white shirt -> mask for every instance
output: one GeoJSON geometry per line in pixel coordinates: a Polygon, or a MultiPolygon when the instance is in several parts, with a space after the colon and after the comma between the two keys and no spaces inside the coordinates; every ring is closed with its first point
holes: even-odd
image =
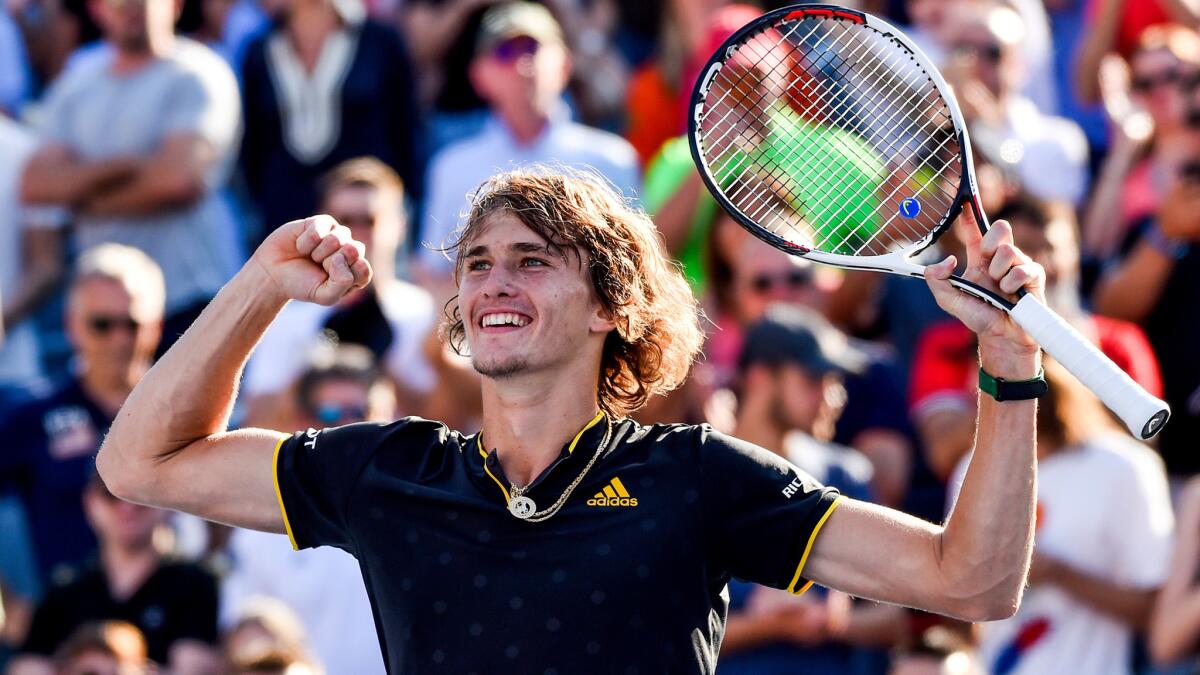
{"type": "Polygon", "coordinates": [[[452,241],[452,235],[469,207],[468,195],[490,176],[521,166],[536,163],[563,165],[577,169],[594,169],[630,198],[636,197],[640,189],[636,153],[630,144],[618,136],[573,122],[565,105],[559,107],[541,135],[529,145],[519,144],[499,117],[491,116],[480,133],[447,146],[432,158],[427,185],[428,195],[421,232],[420,261],[431,270],[448,273],[452,262],[439,250],[452,241]]]}
{"type": "Polygon", "coordinates": [[[987,150],[1000,166],[1014,171],[1019,182],[1030,194],[1041,199],[1067,201],[1079,205],[1086,193],[1088,152],[1087,140],[1079,126],[1068,119],[1044,114],[1028,99],[1014,94],[1004,108],[1004,124],[998,127],[978,123],[971,126],[972,140],[987,150]]]}
{"type": "Polygon", "coordinates": [[[269,596],[282,601],[294,611],[303,623],[314,652],[329,674],[382,675],[385,671],[369,600],[358,563],[350,554],[336,548],[326,547],[296,552],[292,549],[285,535],[238,529],[233,534],[229,547],[233,568],[222,587],[221,622],[226,628],[235,623],[243,602],[256,596],[269,596]]]}
{"type": "MultiPolygon", "coordinates": [[[[287,388],[301,375],[312,349],[317,346],[325,321],[337,308],[295,301],[288,304],[271,325],[250,358],[245,375],[244,392],[252,396],[280,392],[287,388]]],[[[436,308],[431,295],[420,287],[401,281],[388,283],[380,293],[380,307],[393,332],[393,340],[381,365],[396,381],[417,393],[428,393],[436,385],[436,374],[424,355],[423,346],[428,335],[436,326],[436,308]]]]}
{"type": "MultiPolygon", "coordinates": [[[[1166,579],[1171,551],[1174,520],[1164,468],[1160,458],[1145,446],[1116,434],[1100,437],[1082,447],[1064,450],[1039,461],[1037,521],[1035,544],[1036,549],[1074,568],[1128,587],[1151,590],[1166,579]]],[[[984,666],[994,675],[1040,675],[1048,673],[1070,673],[1074,675],[1129,675],[1133,631],[1121,622],[1083,604],[1053,585],[1038,585],[1027,589],[1017,615],[1010,619],[982,624],[979,652],[984,666]]],[[[957,495],[968,459],[961,462],[951,485],[952,494],[957,495]]]]}

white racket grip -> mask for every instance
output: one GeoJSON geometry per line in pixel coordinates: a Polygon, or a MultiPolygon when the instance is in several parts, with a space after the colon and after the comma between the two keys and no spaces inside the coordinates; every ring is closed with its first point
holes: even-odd
{"type": "Polygon", "coordinates": [[[1043,348],[1103,401],[1126,425],[1133,435],[1144,440],[1155,436],[1169,417],[1170,410],[1167,404],[1147,392],[1074,328],[1032,295],[1027,294],[1017,302],[1010,314],[1043,348]]]}

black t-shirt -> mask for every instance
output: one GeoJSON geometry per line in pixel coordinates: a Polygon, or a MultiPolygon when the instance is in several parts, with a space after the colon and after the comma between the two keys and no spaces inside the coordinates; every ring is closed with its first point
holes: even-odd
{"type": "Polygon", "coordinates": [[[28,517],[35,554],[43,582],[51,584],[59,573],[81,565],[95,552],[96,540],[83,512],[82,495],[88,480],[95,471],[94,457],[112,420],[87,394],[79,381],[73,379],[46,397],[25,404],[6,417],[0,430],[0,491],[13,490],[21,496],[28,517]]]}
{"type": "Polygon", "coordinates": [[[135,625],[145,635],[150,659],[166,664],[170,646],[180,639],[190,639],[214,645],[217,638],[218,591],[216,577],[202,567],[191,563],[165,561],[130,598],[120,602],[112,597],[102,570],[97,564],[84,569],[76,579],[50,590],[36,610],[22,651],[50,656],[73,631],[86,622],[104,620],[121,620],[135,625]]]}
{"type": "MultiPolygon", "coordinates": [[[[296,434],[277,447],[276,478],[289,535],[298,549],[331,544],[358,557],[371,599],[384,656],[391,672],[477,674],[505,672],[539,675],[594,673],[712,673],[724,629],[731,576],[799,593],[808,587],[801,571],[816,535],[839,496],[770,452],[702,426],[641,426],[627,419],[612,423],[612,437],[603,454],[555,516],[538,524],[519,520],[507,511],[508,486],[494,452],[485,452],[478,436],[465,436],[434,422],[408,417],[389,425],[363,424],[296,434]]],[[[526,492],[542,511],[555,502],[597,451],[609,425],[600,415],[571,442],[526,492]]]]}

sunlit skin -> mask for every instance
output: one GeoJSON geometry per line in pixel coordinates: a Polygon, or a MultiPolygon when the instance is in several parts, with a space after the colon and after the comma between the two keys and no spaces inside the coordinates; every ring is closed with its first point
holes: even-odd
{"type": "Polygon", "coordinates": [[[614,327],[598,302],[586,273],[586,257],[569,248],[564,256],[548,248],[547,242],[510,212],[493,215],[466,249],[461,273],[459,303],[474,368],[486,377],[496,380],[520,380],[545,374],[557,378],[562,371],[597,370],[604,337],[614,327]],[[525,325],[483,326],[486,316],[499,313],[516,315],[525,325]]]}

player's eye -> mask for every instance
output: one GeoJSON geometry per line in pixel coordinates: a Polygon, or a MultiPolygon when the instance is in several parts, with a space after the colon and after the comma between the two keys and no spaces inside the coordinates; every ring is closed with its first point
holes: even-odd
{"type": "Polygon", "coordinates": [[[531,266],[548,266],[548,262],[543,259],[534,257],[526,257],[521,261],[522,266],[530,267],[531,266]]]}
{"type": "Polygon", "coordinates": [[[491,265],[489,262],[481,259],[467,261],[466,267],[468,271],[478,271],[490,269],[491,265]]]}

